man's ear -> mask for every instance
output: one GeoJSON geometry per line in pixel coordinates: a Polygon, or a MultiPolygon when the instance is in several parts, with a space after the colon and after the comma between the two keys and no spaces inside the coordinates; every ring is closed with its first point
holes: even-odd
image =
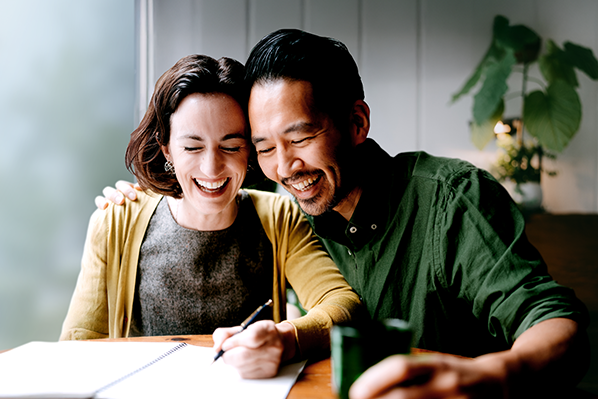
{"type": "Polygon", "coordinates": [[[369,132],[370,126],[370,110],[368,105],[362,100],[357,100],[353,105],[351,113],[351,118],[350,125],[352,144],[353,146],[357,146],[365,141],[369,132]]]}

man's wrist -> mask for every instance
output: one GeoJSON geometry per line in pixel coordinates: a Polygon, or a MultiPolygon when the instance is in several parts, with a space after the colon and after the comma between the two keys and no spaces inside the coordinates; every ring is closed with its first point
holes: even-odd
{"type": "Polygon", "coordinates": [[[489,378],[495,381],[496,384],[502,387],[503,398],[514,398],[513,393],[519,390],[522,382],[523,364],[517,353],[511,350],[497,352],[483,355],[474,359],[480,369],[486,371],[489,378]]]}

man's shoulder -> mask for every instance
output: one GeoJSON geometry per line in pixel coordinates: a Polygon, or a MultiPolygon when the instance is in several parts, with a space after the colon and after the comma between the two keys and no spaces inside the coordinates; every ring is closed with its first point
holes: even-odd
{"type": "Polygon", "coordinates": [[[448,182],[458,177],[480,170],[469,162],[461,159],[437,156],[432,155],[424,151],[409,152],[401,153],[393,157],[393,164],[396,171],[402,171],[407,174],[409,178],[427,179],[442,182],[448,182]]]}

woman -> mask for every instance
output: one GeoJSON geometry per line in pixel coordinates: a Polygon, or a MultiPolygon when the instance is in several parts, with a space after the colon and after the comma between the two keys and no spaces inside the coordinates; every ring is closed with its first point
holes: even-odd
{"type": "MultiPolygon", "coordinates": [[[[240,189],[246,177],[252,148],[248,140],[248,126],[244,110],[247,98],[242,85],[243,65],[231,59],[192,55],[180,60],[158,80],[149,108],[139,126],[132,134],[126,153],[126,164],[144,190],[137,201],[95,212],[90,221],[79,278],[62,331],[61,340],[126,337],[136,335],[206,334],[218,327],[239,325],[253,310],[270,298],[274,301],[273,321],[261,321],[248,328],[246,344],[225,345],[224,361],[233,363],[245,378],[275,376],[281,361],[305,356],[328,346],[328,330],[332,324],[348,321],[359,306],[359,300],[322,248],[299,209],[287,198],[275,194],[240,189]],[[285,321],[286,281],[292,285],[309,314],[293,321],[285,321]]],[[[224,331],[215,339],[219,344],[232,333],[224,331]]]]}

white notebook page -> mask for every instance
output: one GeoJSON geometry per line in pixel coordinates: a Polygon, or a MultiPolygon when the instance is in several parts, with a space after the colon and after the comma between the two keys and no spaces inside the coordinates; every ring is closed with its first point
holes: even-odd
{"type": "Polygon", "coordinates": [[[302,362],[283,367],[276,378],[256,380],[245,380],[240,378],[235,370],[220,360],[211,365],[214,354],[213,349],[177,343],[68,341],[64,342],[32,342],[0,355],[0,397],[22,398],[39,397],[70,397],[125,398],[228,397],[261,398],[285,398],[306,363],[302,362]],[[92,396],[98,390],[142,367],[170,350],[169,355],[138,372],[92,396]]]}

